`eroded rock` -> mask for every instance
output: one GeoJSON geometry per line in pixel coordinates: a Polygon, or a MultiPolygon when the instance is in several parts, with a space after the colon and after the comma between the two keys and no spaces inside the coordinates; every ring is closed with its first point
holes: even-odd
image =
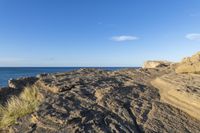
{"type": "Polygon", "coordinates": [[[115,71],[106,71],[95,69],[83,69],[66,73],[50,74],[42,76],[38,81],[43,83],[45,86],[41,87],[40,90],[44,97],[44,101],[36,111],[22,118],[20,118],[18,124],[8,127],[14,132],[38,132],[54,133],[59,132],[63,133],[68,132],[72,133],[79,132],[92,132],[96,133],[103,132],[134,132],[136,133],[145,132],[149,133],[154,132],[190,132],[197,133],[200,129],[200,121],[192,117],[183,111],[172,105],[168,104],[163,101],[160,101],[159,91],[150,84],[151,80],[164,74],[168,74],[172,72],[171,69],[159,68],[154,69],[130,69],[115,71]]]}
{"type": "Polygon", "coordinates": [[[164,102],[168,103],[186,112],[195,118],[200,120],[200,75],[192,74],[179,74],[172,73],[164,75],[163,76],[156,79],[152,81],[152,85],[157,88],[158,88],[160,92],[161,98],[164,102]]]}
{"type": "Polygon", "coordinates": [[[34,84],[38,79],[39,78],[33,77],[23,77],[25,78],[11,79],[8,81],[8,85],[10,88],[21,89],[19,88],[24,88],[26,86],[30,86],[34,84]]]}
{"type": "Polygon", "coordinates": [[[171,65],[172,63],[173,62],[163,61],[146,61],[143,66],[143,68],[154,68],[163,67],[167,67],[171,65]]]}
{"type": "Polygon", "coordinates": [[[200,71],[200,52],[198,52],[198,53],[192,56],[193,57],[188,57],[183,59],[182,62],[180,62],[175,70],[177,73],[198,73],[199,75],[200,71]]]}

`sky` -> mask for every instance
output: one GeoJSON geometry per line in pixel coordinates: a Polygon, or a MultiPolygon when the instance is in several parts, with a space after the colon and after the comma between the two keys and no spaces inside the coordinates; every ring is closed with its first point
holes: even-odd
{"type": "Polygon", "coordinates": [[[183,57],[190,56],[200,50],[200,0],[0,0],[0,66],[3,67],[7,66],[12,67],[24,67],[28,66],[37,67],[43,67],[64,66],[68,67],[83,66],[88,67],[92,66],[103,67],[112,67],[114,66],[129,67],[141,66],[145,60],[167,60],[176,62],[181,60],[183,57]]]}

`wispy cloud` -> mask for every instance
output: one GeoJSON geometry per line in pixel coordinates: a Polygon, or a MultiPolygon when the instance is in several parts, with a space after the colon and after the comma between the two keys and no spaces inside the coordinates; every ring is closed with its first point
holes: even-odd
{"type": "Polygon", "coordinates": [[[128,41],[132,41],[140,39],[139,38],[139,37],[127,35],[121,35],[119,36],[115,36],[111,37],[111,40],[118,42],[128,41]]]}
{"type": "Polygon", "coordinates": [[[196,41],[200,41],[200,33],[190,33],[185,36],[185,37],[190,40],[196,41]]]}

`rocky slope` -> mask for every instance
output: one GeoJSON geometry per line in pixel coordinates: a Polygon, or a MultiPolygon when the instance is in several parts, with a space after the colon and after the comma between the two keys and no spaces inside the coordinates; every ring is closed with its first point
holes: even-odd
{"type": "Polygon", "coordinates": [[[155,87],[159,89],[161,97],[161,99],[165,102],[170,104],[186,112],[192,116],[200,120],[200,75],[189,75],[181,74],[183,75],[171,73],[163,76],[152,81],[152,83],[155,87]]]}
{"type": "Polygon", "coordinates": [[[200,69],[200,52],[198,52],[198,53],[192,56],[193,57],[184,58],[182,62],[178,63],[176,69],[175,67],[175,72],[172,72],[168,74],[166,74],[151,81],[152,85],[157,88],[158,88],[161,96],[161,100],[165,102],[186,112],[196,119],[200,120],[200,75],[198,74],[200,69]]]}
{"type": "Polygon", "coordinates": [[[184,58],[182,61],[182,62],[179,63],[177,69],[176,67],[176,72],[179,73],[198,73],[196,74],[200,73],[200,52],[197,53],[191,57],[184,58]]]}
{"type": "MultiPolygon", "coordinates": [[[[105,132],[117,132],[121,133],[126,132],[131,132],[139,133],[143,132],[147,133],[158,132],[183,133],[200,133],[199,106],[199,90],[200,84],[199,75],[176,74],[174,70],[169,66],[164,66],[150,69],[143,68],[139,69],[129,69],[114,71],[107,71],[95,69],[82,69],[70,72],[53,74],[44,74],[32,79],[27,83],[24,78],[21,80],[25,82],[14,81],[16,80],[10,81],[10,85],[13,89],[11,90],[23,90],[24,86],[36,84],[40,86],[39,90],[42,94],[44,98],[42,103],[35,112],[18,119],[17,124],[1,130],[3,132],[11,132],[22,133],[26,132],[41,133],[63,133],[94,132],[98,133],[105,132]],[[162,88],[166,85],[160,84],[160,80],[164,81],[164,83],[169,83],[173,86],[162,88]],[[195,115],[191,115],[191,111],[195,112],[195,115]]],[[[4,103],[6,98],[1,102],[4,103]]]]}

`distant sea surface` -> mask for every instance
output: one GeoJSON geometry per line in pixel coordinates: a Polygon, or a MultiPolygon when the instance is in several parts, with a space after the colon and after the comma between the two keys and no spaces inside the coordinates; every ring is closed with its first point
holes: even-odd
{"type": "MultiPolygon", "coordinates": [[[[80,69],[81,68],[86,68],[84,67],[0,67],[0,87],[6,87],[8,84],[8,80],[10,79],[14,79],[22,77],[27,77],[36,76],[37,74],[48,73],[66,72],[67,72],[80,69]]],[[[88,67],[91,68],[96,68],[106,70],[117,70],[127,68],[125,67],[88,67]]]]}

